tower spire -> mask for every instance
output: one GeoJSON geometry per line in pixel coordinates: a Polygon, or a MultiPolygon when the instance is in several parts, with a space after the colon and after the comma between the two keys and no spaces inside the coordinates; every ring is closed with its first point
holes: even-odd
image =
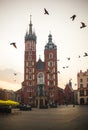
{"type": "Polygon", "coordinates": [[[32,15],[30,15],[30,19],[29,30],[29,34],[32,35],[32,23],[31,19],[32,15]]]}

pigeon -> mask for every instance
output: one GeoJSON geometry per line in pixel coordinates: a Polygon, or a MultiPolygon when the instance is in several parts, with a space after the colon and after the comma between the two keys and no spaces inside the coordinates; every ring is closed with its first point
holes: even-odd
{"type": "Polygon", "coordinates": [[[82,57],[80,56],[79,54],[78,58],[82,57]]]}
{"type": "Polygon", "coordinates": [[[70,57],[66,58],[69,60],[70,60],[70,57]]]}
{"type": "Polygon", "coordinates": [[[68,66],[65,67],[68,68],[68,66]]]}
{"type": "Polygon", "coordinates": [[[17,48],[16,43],[10,43],[10,45],[12,45],[16,48],[17,48]]]}
{"type": "Polygon", "coordinates": [[[65,69],[65,67],[62,68],[65,69]]]}
{"type": "Polygon", "coordinates": [[[84,57],[88,56],[88,53],[85,52],[84,55],[85,53],[84,57]]]}
{"type": "Polygon", "coordinates": [[[58,71],[56,72],[60,74],[60,71],[58,71]]]}
{"type": "Polygon", "coordinates": [[[82,26],[79,27],[82,28],[83,28],[87,26],[87,25],[84,24],[86,23],[81,22],[82,26]]]}
{"type": "Polygon", "coordinates": [[[43,13],[49,15],[49,13],[44,7],[44,11],[46,12],[43,13]]]}
{"type": "Polygon", "coordinates": [[[75,13],[74,15],[70,17],[72,20],[73,22],[76,17],[75,13]]]}
{"type": "Polygon", "coordinates": [[[18,73],[14,73],[15,77],[17,74],[18,73]]]}

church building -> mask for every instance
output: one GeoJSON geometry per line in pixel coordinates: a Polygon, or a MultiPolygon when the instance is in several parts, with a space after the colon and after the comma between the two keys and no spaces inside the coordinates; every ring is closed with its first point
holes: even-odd
{"type": "Polygon", "coordinates": [[[22,102],[25,104],[29,104],[37,106],[46,105],[50,103],[57,103],[58,95],[58,81],[57,64],[57,46],[53,43],[52,39],[52,35],[50,33],[48,36],[48,41],[44,48],[44,62],[39,56],[39,60],[37,61],[36,62],[36,57],[37,37],[35,33],[32,29],[32,22],[30,17],[29,31],[27,32],[26,33],[25,38],[25,42],[24,59],[24,81],[22,83],[22,102]]]}

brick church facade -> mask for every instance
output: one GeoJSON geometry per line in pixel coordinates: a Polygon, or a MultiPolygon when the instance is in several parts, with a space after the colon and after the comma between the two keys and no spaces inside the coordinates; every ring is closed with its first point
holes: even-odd
{"type": "Polygon", "coordinates": [[[44,48],[44,61],[42,61],[40,57],[38,61],[36,61],[36,47],[37,43],[36,42],[37,38],[35,33],[33,32],[32,27],[32,22],[30,17],[29,31],[26,33],[25,38],[25,43],[24,60],[24,81],[22,83],[22,89],[20,90],[21,96],[21,102],[23,102],[25,104],[30,104],[38,106],[43,105],[47,105],[49,103],[57,103],[58,101],[58,82],[57,59],[57,46],[53,43],[52,39],[52,35],[50,34],[49,33],[48,40],[48,41],[44,48]]]}

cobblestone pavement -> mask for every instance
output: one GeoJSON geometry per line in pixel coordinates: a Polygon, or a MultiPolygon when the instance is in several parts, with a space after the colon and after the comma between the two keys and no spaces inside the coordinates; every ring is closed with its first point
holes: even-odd
{"type": "Polygon", "coordinates": [[[88,106],[80,106],[78,105],[74,107],[71,105],[67,105],[69,106],[58,106],[58,108],[41,109],[37,109],[33,108],[32,111],[15,111],[11,113],[13,114],[0,114],[0,130],[88,130],[88,106]]]}

